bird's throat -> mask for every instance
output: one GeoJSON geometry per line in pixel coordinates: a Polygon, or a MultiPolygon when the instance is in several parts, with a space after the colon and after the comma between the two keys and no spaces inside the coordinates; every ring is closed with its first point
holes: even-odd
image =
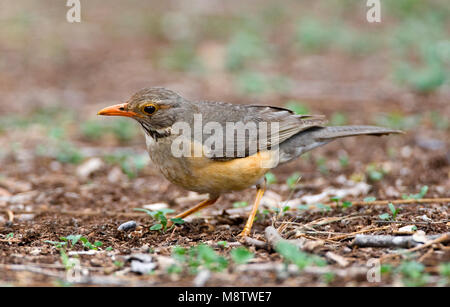
{"type": "Polygon", "coordinates": [[[156,129],[152,129],[149,125],[144,122],[140,122],[141,125],[144,130],[145,134],[146,133],[152,138],[156,141],[158,141],[158,139],[161,139],[167,137],[171,135],[171,128],[156,129]]]}

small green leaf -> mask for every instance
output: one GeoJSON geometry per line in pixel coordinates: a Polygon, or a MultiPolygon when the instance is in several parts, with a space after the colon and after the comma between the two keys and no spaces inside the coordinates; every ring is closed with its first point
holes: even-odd
{"type": "Polygon", "coordinates": [[[286,181],[286,183],[288,186],[288,187],[292,189],[296,187],[295,186],[300,179],[301,177],[300,173],[296,172],[290,176],[286,181]]]}
{"type": "Polygon", "coordinates": [[[316,208],[320,209],[324,212],[327,211],[331,211],[331,207],[327,205],[320,203],[318,203],[314,206],[316,206],[316,208]]]}
{"type": "Polygon", "coordinates": [[[235,263],[240,264],[244,264],[246,263],[254,257],[254,254],[250,252],[250,251],[243,247],[239,247],[234,249],[230,252],[230,254],[232,259],[235,263]]]}
{"type": "Polygon", "coordinates": [[[334,196],[336,197],[331,197],[330,200],[336,202],[334,203],[338,204],[341,198],[341,197],[334,196]]]}
{"type": "Polygon", "coordinates": [[[379,218],[383,220],[387,220],[390,219],[391,215],[390,217],[390,214],[386,213],[379,215],[379,218]]]}
{"type": "Polygon", "coordinates": [[[307,205],[298,205],[297,208],[299,210],[309,210],[309,206],[307,205]]]}
{"type": "Polygon", "coordinates": [[[396,210],[395,206],[391,203],[388,204],[390,210],[392,214],[395,214],[396,210]]]}
{"type": "Polygon", "coordinates": [[[347,208],[352,206],[352,202],[348,201],[344,201],[342,204],[343,209],[344,208],[347,208]]]}
{"type": "Polygon", "coordinates": [[[370,197],[366,197],[362,200],[365,202],[371,202],[376,201],[376,198],[372,196],[368,196],[370,197]]]}
{"type": "Polygon", "coordinates": [[[174,213],[175,211],[175,210],[167,208],[161,208],[163,209],[159,209],[158,212],[160,212],[164,215],[171,214],[169,213],[174,213]]]}
{"type": "Polygon", "coordinates": [[[276,177],[273,173],[269,172],[265,174],[266,182],[268,185],[273,184],[275,184],[277,181],[276,177]]]}
{"type": "Polygon", "coordinates": [[[161,230],[163,227],[163,225],[159,223],[157,224],[156,224],[150,227],[150,230],[161,230]]]}
{"type": "MultiPolygon", "coordinates": [[[[79,241],[82,236],[83,235],[70,235],[65,238],[66,239],[70,241],[72,246],[73,246],[79,241]]],[[[60,239],[64,240],[63,239],[62,236],[60,239]]]]}
{"type": "Polygon", "coordinates": [[[415,194],[408,194],[410,195],[403,194],[402,197],[404,199],[420,199],[424,197],[428,191],[428,186],[423,186],[420,191],[419,193],[415,194]]]}
{"type": "Polygon", "coordinates": [[[241,201],[239,202],[234,202],[233,205],[234,208],[238,208],[247,207],[248,205],[249,204],[245,201],[241,201]]]}
{"type": "Polygon", "coordinates": [[[180,218],[171,218],[170,220],[175,224],[182,224],[186,222],[182,219],[180,218]]]}
{"type": "Polygon", "coordinates": [[[94,244],[94,246],[99,247],[100,247],[104,244],[100,241],[95,241],[94,244]]]}

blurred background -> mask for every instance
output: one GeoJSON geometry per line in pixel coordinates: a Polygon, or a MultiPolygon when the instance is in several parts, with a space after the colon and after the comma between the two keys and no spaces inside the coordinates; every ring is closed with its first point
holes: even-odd
{"type": "MultiPolygon", "coordinates": [[[[366,1],[347,0],[307,1],[194,0],[186,1],[119,1],[81,0],[81,23],[67,23],[65,1],[4,0],[0,4],[0,156],[3,162],[0,176],[30,177],[30,171],[43,175],[82,163],[87,157],[100,155],[109,163],[117,165],[131,178],[138,176],[148,162],[141,133],[134,121],[118,118],[100,118],[95,115],[100,108],[124,101],[141,87],[163,86],[176,91],[188,99],[229,101],[235,103],[271,104],[288,107],[299,113],[325,114],[333,125],[350,124],[374,124],[403,129],[408,132],[405,136],[381,141],[371,138],[345,141],[348,152],[341,149],[342,143],[321,150],[313,157],[307,157],[294,165],[311,171],[336,172],[350,164],[349,176],[361,174],[376,179],[392,170],[391,166],[358,165],[356,161],[371,162],[383,157],[409,159],[417,171],[410,181],[412,190],[424,183],[448,185],[450,92],[449,73],[450,58],[449,17],[450,6],[446,0],[381,0],[381,23],[368,23],[366,1]]],[[[404,169],[402,175],[415,173],[404,169]]]]}

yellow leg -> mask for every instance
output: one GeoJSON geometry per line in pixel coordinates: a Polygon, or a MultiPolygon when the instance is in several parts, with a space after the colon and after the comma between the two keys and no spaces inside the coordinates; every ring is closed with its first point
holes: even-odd
{"type": "Polygon", "coordinates": [[[218,197],[213,198],[209,199],[208,199],[185,211],[175,216],[174,218],[180,218],[182,219],[202,209],[203,208],[213,204],[217,201],[218,197]]]}
{"type": "Polygon", "coordinates": [[[265,183],[262,189],[258,187],[258,188],[256,196],[255,201],[250,214],[242,232],[241,231],[240,236],[244,237],[249,235],[253,224],[254,219],[258,209],[258,207],[263,196],[265,191],[265,183]]]}

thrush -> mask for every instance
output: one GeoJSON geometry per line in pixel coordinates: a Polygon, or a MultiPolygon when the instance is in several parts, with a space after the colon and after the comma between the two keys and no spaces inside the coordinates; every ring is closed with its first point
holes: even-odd
{"type": "Polygon", "coordinates": [[[214,204],[221,194],[242,190],[253,186],[257,188],[256,198],[246,223],[240,235],[245,236],[249,235],[260,202],[266,189],[265,174],[273,168],[298,158],[302,154],[339,138],[362,135],[379,136],[402,132],[397,130],[374,126],[327,126],[324,116],[306,115],[299,115],[290,110],[276,106],[256,105],[240,105],[221,102],[199,101],[191,101],[168,89],[156,87],[142,89],[133,95],[127,102],[102,109],[97,115],[122,116],[133,118],[141,125],[145,135],[146,143],[150,158],[169,181],[188,190],[208,194],[208,199],[174,217],[182,219],[201,209],[214,204]]]}

